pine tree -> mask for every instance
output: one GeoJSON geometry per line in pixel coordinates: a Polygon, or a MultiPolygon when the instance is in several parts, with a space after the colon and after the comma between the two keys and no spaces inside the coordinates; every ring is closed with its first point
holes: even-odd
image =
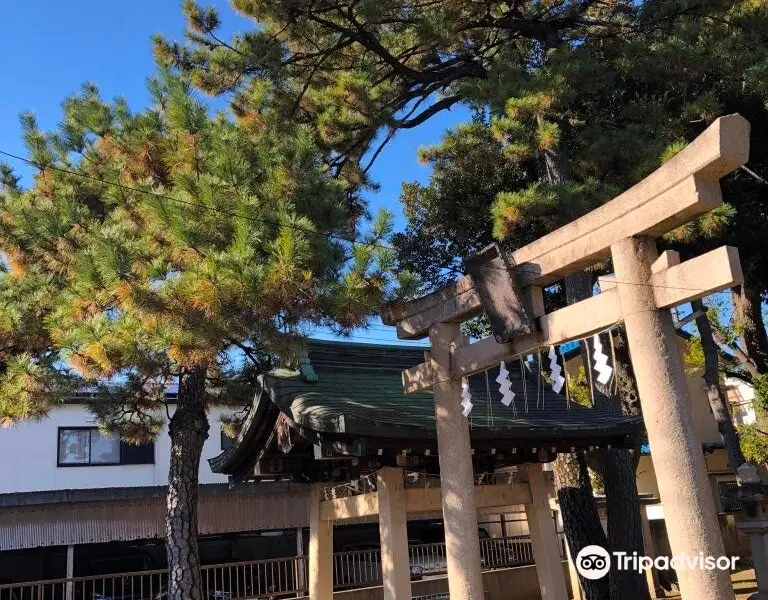
{"type": "Polygon", "coordinates": [[[104,428],[134,442],[154,438],[168,409],[171,449],[166,524],[169,572],[168,599],[203,600],[197,540],[197,485],[201,449],[210,429],[206,409],[213,403],[242,398],[252,372],[264,367],[276,352],[284,356],[310,326],[327,325],[343,331],[363,323],[391,285],[391,253],[382,242],[390,227],[386,214],[375,223],[367,241],[381,247],[344,242],[357,234],[355,215],[350,215],[347,189],[327,175],[310,128],[279,121],[267,104],[268,88],[241,99],[238,123],[223,114],[211,115],[180,79],[165,71],[151,82],[154,107],[134,114],[124,101],[104,102],[93,85],[63,102],[64,117],[56,132],[42,132],[31,114],[22,116],[29,157],[36,167],[32,186],[24,190],[7,166],[2,171],[0,246],[6,259],[0,278],[0,329],[3,340],[0,375],[0,419],[7,422],[44,415],[62,396],[82,388],[94,389],[92,408],[104,428]],[[176,381],[179,395],[175,407],[166,405],[164,390],[176,381]]]}
{"type": "MultiPolygon", "coordinates": [[[[262,23],[262,29],[234,38],[229,47],[216,38],[215,14],[187,4],[191,28],[186,46],[158,41],[159,52],[179,65],[204,89],[220,94],[246,85],[252,75],[267,72],[281,77],[279,103],[298,118],[317,125],[333,161],[350,171],[355,164],[365,173],[361,158],[382,130],[384,143],[400,128],[412,127],[462,101],[491,118],[491,129],[509,157],[529,169],[518,185],[499,194],[492,209],[495,235],[517,241],[534,231],[547,231],[580,214],[640,180],[720,114],[740,111],[759,129],[765,121],[766,9],[762,1],[646,2],[390,2],[362,3],[339,1],[282,4],[236,1],[235,7],[262,23]]],[[[765,194],[757,178],[740,172],[723,184],[729,205],[670,236],[669,243],[688,248],[738,239],[748,283],[735,297],[742,341],[734,350],[753,379],[765,372],[768,343],[760,309],[767,290],[763,249],[765,210],[758,199],[765,194]]],[[[449,194],[438,185],[405,189],[414,228],[398,240],[405,261],[435,282],[454,266],[445,248],[468,247],[462,231],[488,231],[474,222],[445,228],[448,237],[423,246],[438,253],[433,262],[418,253],[418,223],[431,224],[451,210],[449,194]]],[[[591,277],[583,275],[565,282],[567,295],[574,301],[591,292],[591,277]]],[[[753,141],[752,159],[758,177],[766,172],[762,138],[753,141]]],[[[573,487],[590,494],[584,465],[573,463],[573,487]]],[[[628,598],[643,591],[636,584],[610,590],[614,597],[628,598]]],[[[588,594],[591,598],[605,597],[605,590],[588,594]]]]}

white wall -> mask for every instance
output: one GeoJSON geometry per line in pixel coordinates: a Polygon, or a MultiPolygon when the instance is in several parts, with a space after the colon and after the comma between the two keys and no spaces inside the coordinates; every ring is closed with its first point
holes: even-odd
{"type": "MultiPolygon", "coordinates": [[[[107,466],[75,466],[57,467],[58,427],[94,426],[93,417],[83,405],[64,405],[51,411],[49,416],[39,421],[19,423],[0,430],[0,494],[7,493],[67,489],[154,486],[167,485],[170,454],[170,440],[168,433],[167,423],[155,441],[155,464],[107,466]]],[[[221,453],[220,415],[233,413],[232,409],[214,408],[209,411],[210,432],[204,446],[200,468],[200,483],[227,483],[227,476],[213,473],[206,460],[221,453]]]]}
{"type": "Polygon", "coordinates": [[[734,420],[737,425],[744,425],[755,424],[757,420],[753,402],[755,397],[754,387],[739,379],[726,377],[725,382],[726,386],[736,389],[742,398],[741,402],[731,404],[731,409],[734,420]]]}

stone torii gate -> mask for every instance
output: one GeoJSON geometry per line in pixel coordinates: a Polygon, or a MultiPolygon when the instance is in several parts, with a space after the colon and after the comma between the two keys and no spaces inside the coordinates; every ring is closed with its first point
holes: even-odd
{"type": "MultiPolygon", "coordinates": [[[[477,283],[468,275],[423,298],[384,307],[382,321],[397,326],[398,337],[405,339],[429,338],[432,346],[426,362],[402,373],[406,393],[429,389],[434,391],[450,594],[452,600],[482,600],[483,592],[468,424],[459,407],[461,378],[544,347],[582,338],[624,322],[673,554],[723,556],[724,550],[701,447],[694,430],[684,372],[669,308],[743,283],[737,249],[725,246],[682,263],[676,252],[657,253],[655,238],[722,204],[719,179],[748,162],[750,124],[738,114],[720,118],[670,161],[623,194],[571,223],[503,257],[508,269],[496,269],[496,281],[477,283]],[[616,274],[601,281],[601,294],[547,314],[544,309],[542,287],[611,256],[616,274]],[[507,322],[506,335],[469,344],[459,333],[459,324],[486,307],[507,322]],[[498,280],[508,278],[512,272],[513,287],[498,280]],[[504,293],[487,295],[495,287],[504,293]]],[[[687,600],[726,600],[734,598],[728,571],[685,570],[678,573],[682,597],[687,600]]],[[[542,586],[542,600],[561,600],[560,595],[542,586]]]]}

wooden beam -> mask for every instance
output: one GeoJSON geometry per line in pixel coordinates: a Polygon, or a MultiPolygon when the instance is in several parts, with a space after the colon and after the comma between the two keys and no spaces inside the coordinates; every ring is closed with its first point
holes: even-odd
{"type": "Polygon", "coordinates": [[[374,516],[379,514],[379,505],[377,493],[373,492],[352,496],[324,501],[320,505],[320,520],[331,521],[353,519],[374,516]]]}
{"type": "Polygon", "coordinates": [[[476,486],[476,504],[478,509],[527,504],[531,502],[531,491],[528,482],[517,482],[519,483],[476,486]]]}
{"type": "MultiPolygon", "coordinates": [[[[613,200],[563,227],[513,252],[511,257],[516,265],[515,274],[519,286],[546,285],[607,256],[611,245],[621,239],[638,235],[661,235],[722,203],[718,179],[747,162],[749,151],[749,123],[739,115],[729,115],[716,121],[681,152],[645,179],[613,200]]],[[[454,322],[463,320],[479,311],[482,305],[470,277],[465,277],[429,295],[406,303],[382,307],[382,322],[398,326],[398,336],[407,339],[424,338],[431,325],[441,322],[454,322]]]]}
{"type": "Polygon", "coordinates": [[[651,282],[654,287],[654,298],[658,308],[668,308],[730,288],[740,284],[744,281],[737,248],[730,246],[723,246],[714,250],[663,270],[651,274],[651,282]]]}
{"type": "MultiPolygon", "coordinates": [[[[339,521],[378,516],[379,512],[378,496],[375,492],[320,502],[320,519],[327,521],[339,521]]],[[[519,483],[475,486],[477,508],[482,509],[506,506],[521,505],[531,502],[531,495],[528,483],[519,483]]],[[[405,490],[406,513],[417,513],[442,512],[441,487],[430,487],[428,488],[409,488],[405,490]]]]}
{"type": "MultiPolygon", "coordinates": [[[[482,509],[505,506],[522,505],[531,502],[530,486],[526,483],[515,483],[511,484],[483,485],[475,487],[477,509],[482,509]]],[[[440,512],[442,508],[441,487],[431,487],[429,488],[412,488],[406,489],[406,512],[411,513],[419,513],[440,512]]]]}

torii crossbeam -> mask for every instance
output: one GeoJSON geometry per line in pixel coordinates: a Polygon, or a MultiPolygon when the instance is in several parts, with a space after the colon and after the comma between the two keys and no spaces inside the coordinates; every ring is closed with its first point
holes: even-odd
{"type": "MultiPolygon", "coordinates": [[[[738,114],[719,118],[680,153],[634,187],[590,213],[511,253],[509,257],[524,308],[535,323],[534,331],[513,337],[509,343],[499,343],[492,337],[468,345],[459,333],[458,324],[483,310],[480,293],[469,275],[427,296],[409,302],[383,307],[382,321],[397,326],[398,337],[408,339],[430,338],[432,349],[426,362],[402,374],[406,393],[432,388],[435,398],[451,599],[478,600],[482,597],[479,552],[472,543],[476,528],[468,428],[459,408],[460,378],[544,347],[586,337],[622,321],[625,326],[673,554],[722,556],[724,552],[702,452],[693,425],[684,374],[670,311],[671,307],[743,283],[737,249],[726,246],[681,263],[676,252],[657,253],[655,238],[722,204],[719,179],[748,162],[750,124],[738,114]],[[542,287],[611,256],[616,275],[601,280],[601,294],[547,314],[544,309],[542,287]]],[[[728,572],[691,570],[678,573],[684,600],[725,600],[734,598],[728,572]]],[[[542,586],[542,600],[560,600],[557,589],[548,591],[542,586]]]]}

